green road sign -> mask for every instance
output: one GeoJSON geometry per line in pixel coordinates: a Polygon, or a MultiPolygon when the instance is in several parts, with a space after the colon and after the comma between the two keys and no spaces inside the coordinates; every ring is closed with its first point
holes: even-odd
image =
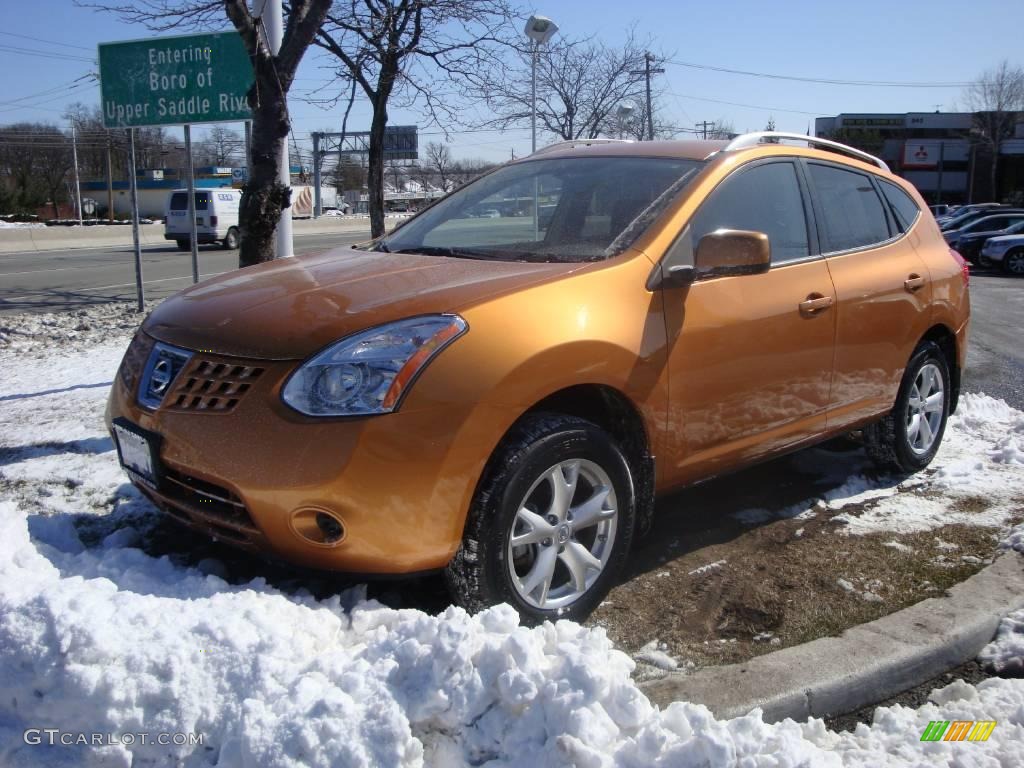
{"type": "Polygon", "coordinates": [[[254,79],[249,56],[239,35],[235,31],[99,44],[99,53],[102,108],[104,125],[109,128],[119,128],[249,120],[252,116],[245,96],[254,79]]]}

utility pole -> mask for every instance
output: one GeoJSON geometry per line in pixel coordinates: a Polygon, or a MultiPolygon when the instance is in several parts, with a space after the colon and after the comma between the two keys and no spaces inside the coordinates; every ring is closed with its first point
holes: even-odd
{"type": "Polygon", "coordinates": [[[108,211],[108,223],[113,225],[114,215],[113,195],[112,182],[112,139],[108,130],[107,138],[106,159],[107,193],[108,211]]]}
{"type": "Polygon", "coordinates": [[[74,175],[77,215],[79,227],[83,225],[83,217],[79,176],[77,149],[77,142],[75,120],[71,119],[73,151],[74,175]]]}
{"type": "Polygon", "coordinates": [[[655,68],[651,66],[655,58],[650,52],[645,52],[644,57],[644,69],[630,71],[630,74],[635,75],[644,74],[646,83],[646,100],[648,131],[648,140],[654,140],[654,135],[651,83],[651,74],[661,74],[665,72],[664,68],[655,68]]]}
{"type": "Polygon", "coordinates": [[[710,122],[705,120],[699,123],[695,123],[695,128],[702,131],[702,136],[706,141],[708,132],[708,128],[714,126],[714,122],[710,122]]]}

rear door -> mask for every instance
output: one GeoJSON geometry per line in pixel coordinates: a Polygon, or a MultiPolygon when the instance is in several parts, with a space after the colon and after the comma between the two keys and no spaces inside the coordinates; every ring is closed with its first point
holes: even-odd
{"type": "Polygon", "coordinates": [[[889,183],[870,174],[826,161],[804,161],[814,198],[819,237],[837,295],[835,364],[828,429],[860,424],[892,408],[903,372],[913,350],[931,325],[929,309],[932,290],[929,271],[905,232],[911,226],[903,220],[919,212],[915,205],[901,213],[890,205],[881,185],[889,183]]]}
{"type": "Polygon", "coordinates": [[[684,289],[665,289],[664,298],[667,323],[670,400],[667,449],[662,463],[663,479],[669,486],[712,475],[818,437],[823,432],[829,403],[835,329],[834,292],[828,269],[818,252],[810,220],[806,191],[797,165],[792,159],[772,160],[744,165],[729,176],[709,195],[680,237],[691,252],[702,236],[721,228],[759,231],[768,235],[773,259],[768,273],[701,280],[684,289]]]}

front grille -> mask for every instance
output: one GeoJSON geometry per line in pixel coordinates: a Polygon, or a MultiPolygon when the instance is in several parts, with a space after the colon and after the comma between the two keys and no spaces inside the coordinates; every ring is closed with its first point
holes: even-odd
{"type": "Polygon", "coordinates": [[[165,468],[163,474],[161,494],[171,503],[203,521],[219,527],[226,527],[239,532],[256,535],[260,533],[243,502],[230,491],[220,486],[165,468]]]}
{"type": "Polygon", "coordinates": [[[196,355],[178,375],[169,395],[165,400],[164,409],[170,411],[199,411],[225,413],[233,410],[263,372],[263,368],[246,363],[224,362],[196,355]]]}

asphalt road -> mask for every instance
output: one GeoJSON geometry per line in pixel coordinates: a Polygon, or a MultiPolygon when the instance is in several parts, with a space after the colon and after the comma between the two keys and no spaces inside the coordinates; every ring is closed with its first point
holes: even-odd
{"type": "MultiPolygon", "coordinates": [[[[108,247],[0,254],[0,314],[16,312],[49,312],[76,309],[99,303],[136,300],[133,252],[131,247],[108,247]]],[[[191,282],[191,253],[179,251],[173,243],[142,247],[142,258],[146,300],[162,299],[188,286],[191,282]]],[[[369,239],[368,228],[366,232],[296,235],[294,241],[296,254],[312,253],[369,239]]],[[[237,268],[238,251],[224,250],[219,246],[199,246],[199,269],[201,279],[237,268]]]]}
{"type": "MultiPolygon", "coordinates": [[[[134,269],[131,247],[103,248],[0,254],[0,313],[62,311],[110,301],[133,301],[135,297],[134,269]]],[[[971,276],[972,320],[968,365],[963,381],[965,390],[991,394],[1024,411],[1024,344],[1021,340],[1024,327],[1024,280],[999,274],[978,272],[971,276]]],[[[147,299],[161,299],[189,285],[191,278],[190,254],[170,244],[143,248],[143,269],[147,299]]],[[[336,234],[295,235],[296,254],[311,253],[368,239],[368,231],[336,234]]],[[[238,252],[223,250],[218,246],[200,246],[200,276],[206,277],[235,269],[238,252]]]]}
{"type": "Polygon", "coordinates": [[[1024,410],[1024,319],[1024,279],[996,273],[979,273],[971,275],[971,290],[972,312],[967,366],[963,379],[964,391],[981,392],[1003,399],[1016,409],[1024,410]]]}

